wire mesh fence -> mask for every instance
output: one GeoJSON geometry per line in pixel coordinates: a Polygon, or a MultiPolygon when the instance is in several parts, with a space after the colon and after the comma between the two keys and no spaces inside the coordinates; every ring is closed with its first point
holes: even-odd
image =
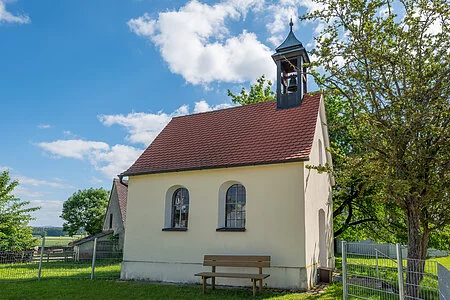
{"type": "Polygon", "coordinates": [[[405,262],[404,267],[405,299],[440,299],[438,275],[438,263],[434,261],[430,261],[413,259],[406,259],[405,262]]]}
{"type": "Polygon", "coordinates": [[[46,247],[44,238],[43,246],[27,251],[4,251],[0,252],[0,281],[35,280],[50,278],[77,278],[92,279],[96,278],[111,279],[118,279],[120,276],[120,267],[122,259],[122,251],[117,240],[102,240],[92,239],[89,243],[85,243],[74,246],[56,246],[46,247]]]}
{"type": "Polygon", "coordinates": [[[373,244],[350,243],[342,242],[342,262],[344,299],[409,299],[437,300],[442,299],[444,286],[439,284],[440,279],[438,269],[439,265],[436,261],[408,259],[406,254],[408,250],[399,244],[395,245],[383,244],[385,245],[373,244]]]}
{"type": "Polygon", "coordinates": [[[38,279],[37,264],[34,258],[34,250],[29,250],[27,251],[0,251],[0,280],[7,280],[30,279],[38,279]]]}

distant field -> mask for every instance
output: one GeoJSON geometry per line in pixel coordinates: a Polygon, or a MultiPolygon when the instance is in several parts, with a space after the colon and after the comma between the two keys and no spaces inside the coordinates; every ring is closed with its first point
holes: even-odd
{"type": "MultiPolygon", "coordinates": [[[[56,237],[49,236],[45,238],[45,246],[49,247],[50,246],[67,246],[68,244],[69,243],[75,240],[82,238],[82,236],[77,235],[72,237],[68,236],[56,237]]],[[[42,243],[42,239],[41,237],[37,237],[36,245],[40,246],[42,243]]]]}
{"type": "Polygon", "coordinates": [[[437,261],[447,268],[448,269],[450,269],[450,256],[446,256],[448,257],[435,258],[429,259],[432,260],[437,261]]]}

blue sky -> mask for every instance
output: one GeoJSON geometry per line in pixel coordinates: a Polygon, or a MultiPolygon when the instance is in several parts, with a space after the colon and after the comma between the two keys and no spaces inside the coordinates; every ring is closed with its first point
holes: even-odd
{"type": "Polygon", "coordinates": [[[9,169],[12,177],[21,183],[14,193],[20,198],[42,207],[32,225],[61,225],[63,221],[59,218],[63,202],[77,190],[92,187],[111,188],[112,178],[129,167],[173,116],[224,108],[232,105],[227,95],[228,87],[236,92],[263,74],[270,78],[275,76],[275,66],[270,56],[288,33],[290,16],[294,18],[296,35],[308,49],[313,46],[313,37],[321,27],[316,24],[295,22],[297,17],[309,9],[317,8],[308,0],[230,0],[216,1],[140,0],[106,1],[0,0],[0,85],[1,125],[0,170],[9,169]]]}

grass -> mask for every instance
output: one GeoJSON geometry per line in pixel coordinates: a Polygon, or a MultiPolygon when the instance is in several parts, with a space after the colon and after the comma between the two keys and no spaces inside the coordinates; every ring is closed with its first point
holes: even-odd
{"type": "MultiPolygon", "coordinates": [[[[232,299],[247,299],[252,298],[252,293],[250,289],[231,289],[220,287],[213,291],[208,289],[206,295],[202,295],[200,285],[189,286],[167,285],[151,283],[137,282],[120,282],[108,280],[93,280],[59,279],[48,279],[39,281],[0,283],[1,299],[232,299]]],[[[290,293],[265,290],[253,299],[301,300],[312,299],[321,299],[325,300],[338,299],[342,298],[342,288],[338,285],[331,285],[320,297],[311,295],[304,293],[290,293]]]]}
{"type": "MultiPolygon", "coordinates": [[[[14,264],[0,264],[0,299],[7,299],[247,299],[251,297],[252,293],[250,289],[232,289],[220,287],[214,291],[209,288],[206,295],[202,295],[200,285],[188,286],[171,285],[140,282],[120,282],[113,280],[89,280],[91,269],[90,263],[81,263],[58,261],[43,262],[41,281],[37,281],[38,263],[14,264]]],[[[265,290],[255,298],[260,299],[298,300],[317,299],[318,297],[304,293],[284,292],[272,290],[265,290]]],[[[95,278],[120,278],[120,263],[112,263],[106,260],[98,262],[95,268],[95,278]]],[[[326,300],[337,299],[341,298],[342,288],[338,285],[331,285],[320,298],[326,300]]]]}
{"type": "MultiPolygon", "coordinates": [[[[91,261],[85,262],[59,261],[51,261],[49,262],[43,261],[41,276],[42,279],[51,278],[64,278],[89,279],[91,275],[91,261]]],[[[30,263],[6,264],[0,264],[0,281],[6,281],[29,280],[37,279],[39,262],[32,262],[30,263]]],[[[95,268],[95,278],[107,278],[112,279],[120,277],[120,268],[121,264],[115,261],[103,260],[97,260],[95,268]]]]}

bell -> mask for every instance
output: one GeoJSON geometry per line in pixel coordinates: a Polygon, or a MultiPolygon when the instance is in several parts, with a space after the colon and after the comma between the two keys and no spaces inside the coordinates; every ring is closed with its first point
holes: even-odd
{"type": "Polygon", "coordinates": [[[295,78],[293,77],[291,77],[289,81],[288,90],[290,92],[296,92],[297,90],[297,82],[295,78]]]}

